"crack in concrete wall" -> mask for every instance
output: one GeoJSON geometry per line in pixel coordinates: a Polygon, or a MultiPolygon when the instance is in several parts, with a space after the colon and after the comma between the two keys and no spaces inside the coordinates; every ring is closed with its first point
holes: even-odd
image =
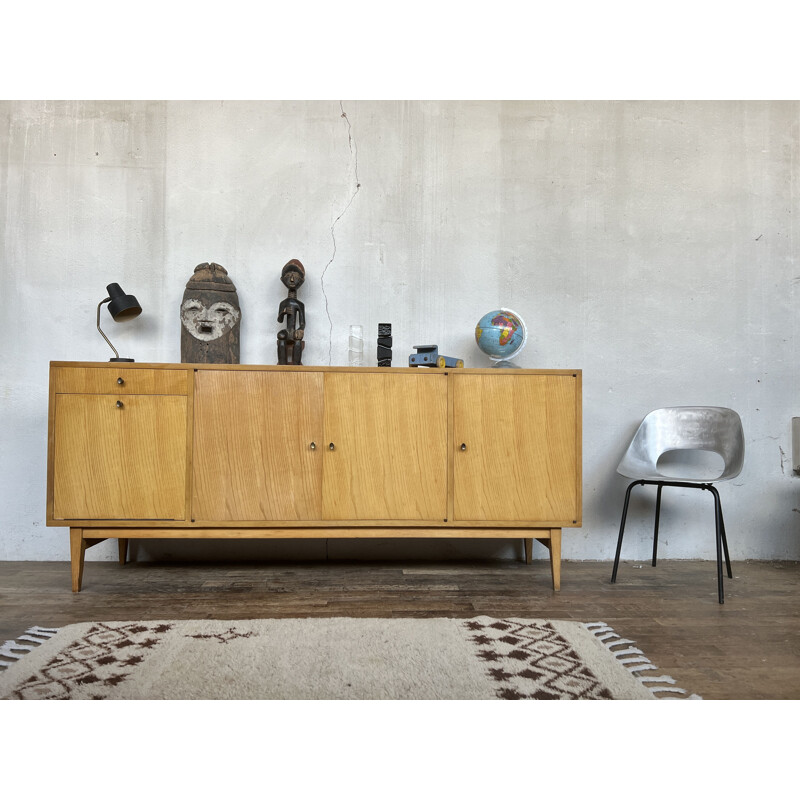
{"type": "Polygon", "coordinates": [[[346,205],[333,222],[330,229],[332,238],[333,250],[331,257],[322,272],[320,279],[321,289],[325,304],[325,310],[329,323],[329,343],[328,364],[330,367],[332,360],[332,319],[330,314],[327,294],[325,290],[325,276],[329,268],[335,259],[337,250],[335,232],[335,228],[353,202],[361,187],[358,177],[358,161],[357,148],[352,135],[352,126],[343,107],[344,102],[340,101],[341,116],[347,124],[348,138],[348,143],[354,170],[355,188],[346,205]]]}

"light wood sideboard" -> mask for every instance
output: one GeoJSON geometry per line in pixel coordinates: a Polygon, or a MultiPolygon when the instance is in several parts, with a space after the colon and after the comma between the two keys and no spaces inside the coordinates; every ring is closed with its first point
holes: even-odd
{"type": "Polygon", "coordinates": [[[47,482],[47,526],[70,527],[72,589],[80,592],[86,548],[107,538],[118,538],[120,562],[124,565],[130,538],[522,538],[529,564],[534,537],[549,547],[553,589],[560,589],[561,528],[581,526],[581,370],[371,368],[282,366],[50,362],[47,482]]]}

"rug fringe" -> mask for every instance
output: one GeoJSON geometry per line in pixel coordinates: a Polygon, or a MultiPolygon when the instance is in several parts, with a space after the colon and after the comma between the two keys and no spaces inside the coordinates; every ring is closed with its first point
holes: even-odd
{"type": "Polygon", "coordinates": [[[0,645],[0,671],[4,670],[56,634],[59,629],[34,626],[27,630],[15,640],[9,640],[0,645]]]}
{"type": "MultiPolygon", "coordinates": [[[[590,623],[584,623],[584,627],[596,637],[618,661],[623,666],[646,688],[657,698],[661,695],[665,696],[686,695],[686,690],[675,686],[675,681],[670,675],[640,675],[641,672],[659,669],[644,654],[641,650],[635,647],[624,647],[615,651],[615,647],[636,644],[631,640],[622,638],[605,622],[599,621],[590,623]]],[[[702,699],[699,695],[693,694],[681,699],[702,699]]]]}

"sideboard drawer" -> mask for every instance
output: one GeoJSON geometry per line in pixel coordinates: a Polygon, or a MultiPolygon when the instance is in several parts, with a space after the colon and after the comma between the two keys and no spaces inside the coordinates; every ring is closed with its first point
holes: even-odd
{"type": "Polygon", "coordinates": [[[53,381],[55,394],[142,394],[187,395],[188,373],[184,370],[133,368],[115,367],[57,367],[53,369],[53,381]]]}

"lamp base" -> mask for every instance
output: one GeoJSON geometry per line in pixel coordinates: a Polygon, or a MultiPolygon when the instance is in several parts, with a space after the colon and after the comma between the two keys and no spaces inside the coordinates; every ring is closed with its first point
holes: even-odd
{"type": "Polygon", "coordinates": [[[136,361],[132,358],[128,358],[116,357],[117,358],[113,358],[109,359],[109,362],[132,362],[136,361]]]}

